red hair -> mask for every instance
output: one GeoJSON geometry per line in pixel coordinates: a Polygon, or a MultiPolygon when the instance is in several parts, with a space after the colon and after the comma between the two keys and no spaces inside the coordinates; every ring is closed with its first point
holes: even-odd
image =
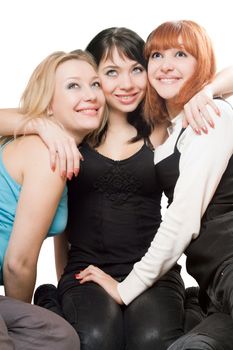
{"type": "MultiPolygon", "coordinates": [[[[181,111],[186,103],[199,91],[206,85],[212,81],[216,72],[216,63],[212,43],[205,30],[195,22],[186,20],[177,21],[165,22],[158,27],[148,36],[145,48],[145,56],[148,60],[152,52],[164,50],[172,48],[182,48],[196,58],[197,62],[196,69],[192,77],[185,83],[175,101],[175,105],[177,110],[181,111]],[[182,39],[182,45],[178,42],[181,37],[182,39]]],[[[168,120],[168,114],[164,100],[160,97],[152,86],[148,84],[144,107],[145,111],[145,116],[154,123],[156,121],[163,121],[168,120]]]]}

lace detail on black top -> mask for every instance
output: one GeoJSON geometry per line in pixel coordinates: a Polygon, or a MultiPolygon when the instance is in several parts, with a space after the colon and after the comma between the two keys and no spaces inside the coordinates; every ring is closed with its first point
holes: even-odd
{"type": "Polygon", "coordinates": [[[100,192],[104,193],[107,198],[113,201],[123,202],[127,200],[131,195],[139,190],[141,186],[140,182],[130,173],[121,169],[121,167],[116,163],[111,169],[111,170],[107,172],[102,176],[98,178],[94,185],[95,189],[96,189],[100,192]]]}

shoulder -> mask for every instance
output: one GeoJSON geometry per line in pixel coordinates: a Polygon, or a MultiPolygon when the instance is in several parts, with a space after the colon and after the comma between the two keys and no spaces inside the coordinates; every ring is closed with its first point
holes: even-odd
{"type": "Polygon", "coordinates": [[[18,157],[22,160],[22,164],[24,168],[33,166],[34,167],[42,167],[47,165],[49,168],[49,153],[48,149],[39,136],[34,135],[30,135],[28,136],[23,136],[19,138],[16,139],[13,146],[16,153],[18,157]]]}
{"type": "Polygon", "coordinates": [[[24,136],[19,139],[21,140],[16,140],[17,142],[16,146],[22,160],[22,166],[24,175],[32,176],[36,179],[37,178],[44,178],[53,181],[57,179],[57,181],[63,183],[65,179],[61,179],[59,172],[59,167],[56,167],[56,171],[52,171],[50,165],[50,161],[49,150],[43,142],[38,136],[34,135],[24,136]]]}

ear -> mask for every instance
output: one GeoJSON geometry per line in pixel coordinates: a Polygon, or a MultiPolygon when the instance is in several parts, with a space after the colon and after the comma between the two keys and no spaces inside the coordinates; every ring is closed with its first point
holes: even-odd
{"type": "Polygon", "coordinates": [[[51,107],[49,106],[47,109],[47,115],[48,117],[52,117],[53,115],[53,111],[51,107]]]}

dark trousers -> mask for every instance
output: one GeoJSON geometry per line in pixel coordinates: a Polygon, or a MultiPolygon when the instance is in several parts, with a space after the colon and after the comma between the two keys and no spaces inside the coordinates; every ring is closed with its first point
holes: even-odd
{"type": "Polygon", "coordinates": [[[191,349],[200,350],[233,350],[233,261],[226,261],[217,271],[211,285],[207,288],[206,295],[206,304],[208,315],[205,319],[187,334],[169,347],[169,350],[187,350],[191,349]]]}
{"type": "MultiPolygon", "coordinates": [[[[184,334],[184,306],[185,290],[181,276],[177,271],[172,270],[153,286],[137,298],[128,306],[119,306],[101,287],[94,283],[88,283],[80,285],[78,281],[73,282],[74,276],[64,276],[59,284],[59,290],[63,290],[60,300],[64,316],[73,326],[79,335],[82,350],[143,350],[166,350],[171,343],[184,334]]],[[[198,323],[202,317],[198,314],[197,320],[191,322],[192,314],[187,318],[192,325],[198,323]]]]}

